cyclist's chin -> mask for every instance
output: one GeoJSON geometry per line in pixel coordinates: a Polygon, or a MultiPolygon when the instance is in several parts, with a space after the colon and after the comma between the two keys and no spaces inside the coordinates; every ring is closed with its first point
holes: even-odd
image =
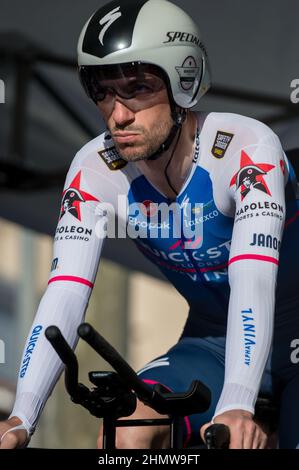
{"type": "Polygon", "coordinates": [[[147,158],[153,153],[150,147],[145,145],[134,143],[125,143],[121,144],[119,143],[115,143],[116,148],[120,156],[125,160],[129,162],[135,162],[147,159],[147,158]]]}

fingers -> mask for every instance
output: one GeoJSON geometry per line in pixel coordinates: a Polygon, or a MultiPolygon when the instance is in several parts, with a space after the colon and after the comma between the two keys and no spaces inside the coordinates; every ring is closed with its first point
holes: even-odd
{"type": "Polygon", "coordinates": [[[1,429],[0,434],[2,436],[0,440],[0,449],[11,449],[24,447],[29,444],[30,439],[28,436],[27,432],[22,424],[17,426],[8,428],[7,427],[3,433],[3,428],[1,429]]]}
{"type": "MultiPolygon", "coordinates": [[[[267,444],[267,436],[259,425],[252,419],[248,416],[244,416],[240,415],[236,417],[236,412],[234,416],[232,411],[229,416],[215,417],[218,423],[226,424],[229,428],[230,432],[230,442],[229,449],[254,449],[265,448],[267,444]]],[[[212,423],[208,423],[201,427],[200,433],[202,438],[204,433],[207,428],[212,423]]]]}
{"type": "Polygon", "coordinates": [[[262,449],[266,448],[268,440],[268,436],[258,422],[254,421],[255,425],[255,430],[251,449],[262,449]]]}
{"type": "Polygon", "coordinates": [[[247,423],[247,425],[242,429],[231,431],[231,436],[230,449],[265,449],[267,442],[267,438],[266,434],[262,431],[260,427],[254,423],[247,423]]]}
{"type": "Polygon", "coordinates": [[[18,447],[18,442],[17,432],[7,432],[1,440],[0,448],[3,449],[13,449],[17,447],[18,447]]]}
{"type": "Polygon", "coordinates": [[[252,422],[247,425],[243,436],[243,447],[240,448],[247,449],[253,449],[258,447],[254,447],[254,441],[259,442],[258,438],[259,434],[258,430],[255,424],[252,422]]]}
{"type": "Polygon", "coordinates": [[[29,444],[30,438],[29,433],[27,429],[21,420],[16,416],[14,416],[0,423],[0,449],[12,449],[17,448],[24,447],[29,444]]]}
{"type": "Polygon", "coordinates": [[[256,433],[253,444],[253,449],[265,449],[267,445],[267,437],[265,433],[261,431],[260,433],[256,433]]]}
{"type": "Polygon", "coordinates": [[[242,432],[230,429],[230,442],[229,449],[243,449],[243,441],[244,433],[242,432]]]}

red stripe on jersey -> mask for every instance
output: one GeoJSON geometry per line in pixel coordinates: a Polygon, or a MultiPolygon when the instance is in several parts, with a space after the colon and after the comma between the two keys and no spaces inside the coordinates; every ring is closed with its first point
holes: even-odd
{"type": "Polygon", "coordinates": [[[279,264],[278,260],[272,257],[262,255],[254,254],[246,254],[242,255],[236,256],[230,259],[228,264],[230,265],[231,264],[234,262],[241,260],[246,260],[250,259],[262,261],[271,262],[277,265],[279,264]]]}
{"type": "Polygon", "coordinates": [[[204,268],[200,268],[200,272],[203,273],[211,271],[215,271],[219,269],[223,269],[227,267],[228,265],[227,261],[226,263],[220,264],[222,265],[217,265],[210,267],[204,268]]]}
{"type": "Polygon", "coordinates": [[[58,281],[66,281],[77,282],[86,285],[91,288],[93,288],[94,284],[87,280],[79,277],[73,276],[56,276],[49,280],[48,284],[58,281]]]}

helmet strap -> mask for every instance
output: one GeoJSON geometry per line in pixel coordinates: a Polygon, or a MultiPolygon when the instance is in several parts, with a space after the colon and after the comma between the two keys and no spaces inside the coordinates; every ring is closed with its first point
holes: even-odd
{"type": "Polygon", "coordinates": [[[181,129],[182,125],[184,122],[186,118],[187,113],[185,109],[180,107],[177,111],[172,103],[171,110],[171,115],[174,123],[170,131],[168,136],[165,141],[161,144],[157,151],[156,151],[146,159],[150,160],[154,160],[158,159],[161,155],[169,149],[175,138],[179,129],[181,129]]]}
{"type": "Polygon", "coordinates": [[[166,166],[164,170],[164,174],[166,179],[169,186],[176,195],[177,197],[178,193],[172,184],[170,180],[169,176],[167,172],[170,164],[172,161],[178,143],[180,139],[182,128],[181,126],[178,131],[178,134],[177,139],[175,143],[170,157],[166,166]]]}

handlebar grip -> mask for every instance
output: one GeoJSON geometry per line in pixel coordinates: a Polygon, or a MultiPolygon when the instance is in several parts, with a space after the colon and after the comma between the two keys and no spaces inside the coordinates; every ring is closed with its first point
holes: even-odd
{"type": "Polygon", "coordinates": [[[140,393],[145,399],[150,399],[152,395],[152,390],[140,379],[136,373],[111,344],[107,341],[88,323],[82,323],[78,328],[78,335],[83,339],[99,354],[111,365],[129,387],[134,389],[137,394],[140,393]]]}
{"type": "Polygon", "coordinates": [[[207,428],[204,434],[204,438],[206,445],[208,449],[228,449],[230,442],[230,432],[229,427],[223,424],[213,424],[207,428]]]}
{"type": "Polygon", "coordinates": [[[60,330],[57,326],[52,325],[48,327],[45,331],[45,335],[48,340],[51,344],[66,367],[65,372],[65,385],[68,392],[73,398],[80,393],[78,385],[78,362],[75,354],[63,336],[60,330]]]}

